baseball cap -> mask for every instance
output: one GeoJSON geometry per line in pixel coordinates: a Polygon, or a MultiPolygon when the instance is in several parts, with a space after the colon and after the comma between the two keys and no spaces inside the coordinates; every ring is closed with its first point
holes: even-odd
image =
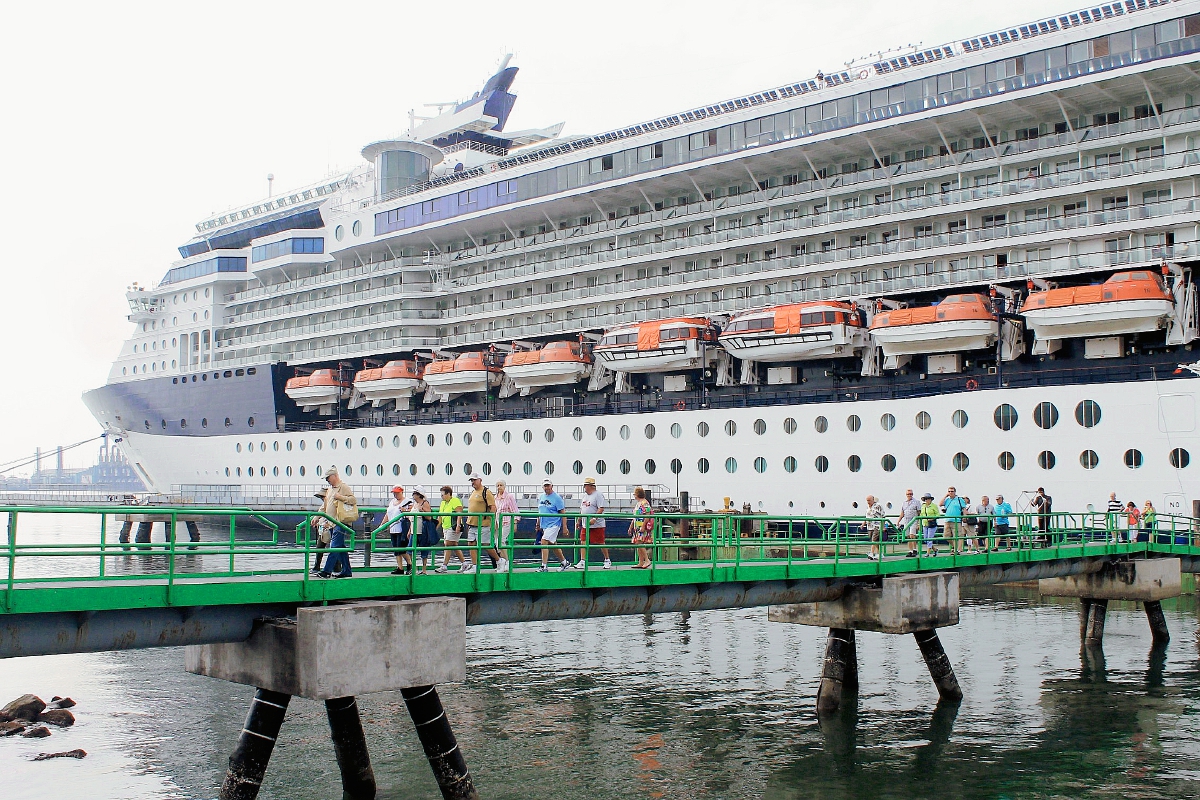
{"type": "Polygon", "coordinates": [[[548,477],[543,480],[543,485],[553,485],[553,481],[548,477]]]}
{"type": "Polygon", "coordinates": [[[326,478],[339,474],[339,473],[336,467],[330,467],[325,471],[324,476],[326,478]]]}
{"type": "Polygon", "coordinates": [[[472,472],[469,478],[469,480],[482,480],[481,476],[476,472],[472,472]]]}
{"type": "Polygon", "coordinates": [[[392,487],[391,492],[393,493],[398,492],[396,491],[403,492],[404,491],[404,487],[399,485],[396,485],[392,487]]]}

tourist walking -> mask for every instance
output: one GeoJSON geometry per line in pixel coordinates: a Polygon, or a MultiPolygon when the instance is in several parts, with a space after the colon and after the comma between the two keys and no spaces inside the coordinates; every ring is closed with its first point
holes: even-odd
{"type": "MultiPolygon", "coordinates": [[[[1144,541],[1153,542],[1157,540],[1157,513],[1155,508],[1150,500],[1146,500],[1141,513],[1141,519],[1142,527],[1145,533],[1145,537],[1144,541]]],[[[1171,537],[1167,537],[1168,544],[1171,537]]]]}
{"type": "Polygon", "coordinates": [[[612,569],[609,549],[605,545],[607,520],[602,516],[596,516],[604,513],[606,501],[602,492],[597,488],[595,478],[589,477],[584,480],[584,495],[580,500],[581,526],[579,562],[575,566],[580,569],[585,567],[590,555],[590,546],[600,546],[603,559],[603,569],[612,569]],[[587,529],[587,540],[585,545],[582,530],[587,529]]]}
{"type": "Polygon", "coordinates": [[[1042,546],[1048,546],[1050,541],[1050,528],[1052,508],[1052,497],[1046,494],[1044,487],[1039,487],[1035,496],[1032,501],[1032,506],[1037,510],[1037,518],[1038,540],[1042,546]]]}
{"type": "MultiPolygon", "coordinates": [[[[988,496],[984,495],[974,510],[976,521],[976,539],[979,551],[988,552],[989,548],[990,531],[994,523],[993,517],[995,513],[995,508],[989,500],[988,496]]],[[[992,540],[991,545],[991,550],[995,552],[998,548],[992,540]]]]}
{"type": "Polygon", "coordinates": [[[647,498],[643,487],[639,486],[634,489],[633,519],[630,524],[630,535],[631,543],[637,548],[636,552],[638,560],[635,568],[646,569],[652,566],[651,550],[649,546],[653,541],[653,530],[654,524],[652,508],[647,498]]]}
{"type": "Polygon", "coordinates": [[[324,570],[318,573],[322,578],[346,578],[352,575],[348,553],[344,552],[346,546],[345,535],[346,527],[354,524],[359,516],[357,501],[351,488],[340,476],[336,468],[332,467],[325,472],[325,478],[329,485],[323,509],[326,514],[341,524],[325,523],[330,526],[329,537],[329,546],[331,551],[324,570]]]}
{"type": "Polygon", "coordinates": [[[910,488],[905,491],[905,500],[901,505],[898,520],[898,527],[907,540],[909,548],[907,557],[913,558],[918,556],[918,528],[917,518],[920,512],[921,504],[914,496],[914,491],[910,488]]]}
{"type": "Polygon", "coordinates": [[[461,571],[467,571],[467,561],[462,551],[458,546],[462,536],[463,520],[459,513],[464,508],[461,500],[455,496],[450,486],[442,486],[441,491],[441,501],[439,507],[441,530],[441,537],[444,542],[443,557],[443,562],[435,571],[439,573],[446,573],[450,565],[451,555],[457,555],[461,571]]]}
{"type": "Polygon", "coordinates": [[[385,514],[389,527],[391,546],[394,550],[396,567],[391,574],[412,574],[412,559],[409,551],[412,520],[408,515],[413,509],[413,500],[405,497],[405,489],[398,485],[391,488],[392,497],[389,501],[385,514]]]}
{"type": "Polygon", "coordinates": [[[510,566],[510,559],[509,542],[518,525],[520,509],[513,494],[508,492],[505,480],[499,480],[496,484],[496,498],[498,517],[499,517],[497,547],[505,557],[505,564],[506,568],[510,566]]]}
{"type": "Polygon", "coordinates": [[[955,487],[950,486],[940,505],[945,516],[943,535],[950,547],[952,554],[961,554],[965,548],[965,544],[960,541],[960,537],[963,533],[962,526],[962,519],[966,506],[962,498],[957,495],[955,487]]]}
{"type": "Polygon", "coordinates": [[[1005,550],[1011,550],[1010,527],[1010,515],[1014,513],[1011,505],[1005,501],[1003,495],[997,494],[994,509],[994,526],[996,549],[1000,547],[1000,541],[1003,540],[1005,550]]]}
{"type": "Polygon", "coordinates": [[[1118,500],[1116,492],[1111,492],[1109,498],[1106,509],[1106,527],[1111,533],[1111,539],[1113,543],[1119,542],[1121,537],[1120,531],[1125,527],[1125,521],[1123,512],[1124,508],[1124,504],[1118,500]]]}
{"type": "Polygon", "coordinates": [[[474,547],[477,542],[491,560],[494,568],[503,573],[507,568],[507,562],[493,545],[494,519],[498,506],[495,494],[483,484],[481,476],[477,473],[472,473],[469,479],[472,488],[466,507],[468,513],[466,531],[466,537],[471,556],[471,564],[466,567],[467,572],[477,571],[479,564],[479,550],[474,547]]]}
{"type": "Polygon", "coordinates": [[[867,559],[876,560],[881,557],[882,523],[884,515],[882,506],[873,495],[866,495],[866,515],[865,525],[871,544],[867,559]]]}
{"type": "Polygon", "coordinates": [[[937,522],[940,511],[939,507],[934,503],[934,499],[932,494],[927,493],[922,496],[922,503],[919,513],[919,517],[923,531],[923,536],[926,556],[937,556],[935,541],[937,533],[937,522]]]}
{"type": "Polygon", "coordinates": [[[1141,513],[1134,501],[1128,501],[1124,510],[1124,514],[1126,521],[1127,532],[1131,540],[1143,541],[1139,533],[1141,526],[1141,513]]]}
{"type": "Polygon", "coordinates": [[[565,557],[561,548],[556,545],[562,530],[562,519],[561,514],[565,507],[563,499],[554,489],[552,482],[547,478],[543,485],[543,492],[538,499],[538,517],[536,525],[542,550],[540,572],[546,572],[550,550],[554,549],[560,564],[559,572],[571,568],[571,562],[565,557]]]}
{"type": "MultiPolygon", "coordinates": [[[[427,497],[423,486],[417,485],[412,489],[413,511],[418,517],[419,521],[416,545],[421,561],[421,574],[427,574],[432,550],[440,541],[438,534],[439,524],[427,497]]],[[[433,559],[436,564],[436,555],[433,559]]]]}

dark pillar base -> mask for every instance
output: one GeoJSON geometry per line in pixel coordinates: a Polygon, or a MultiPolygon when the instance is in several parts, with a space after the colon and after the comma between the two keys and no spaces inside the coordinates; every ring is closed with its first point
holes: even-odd
{"type": "Polygon", "coordinates": [[[817,714],[835,713],[840,707],[843,695],[850,683],[854,686],[853,691],[857,691],[858,680],[854,634],[853,630],[831,628],[828,633],[826,650],[822,675],[817,697],[817,714]]]}
{"type": "MultiPolygon", "coordinates": [[[[188,519],[185,523],[188,533],[190,542],[197,543],[201,540],[199,527],[197,522],[188,519]]],[[[196,548],[188,548],[192,550],[196,548]]]]}
{"type": "Polygon", "coordinates": [[[1080,638],[1081,642],[1087,639],[1087,631],[1093,603],[1092,599],[1083,598],[1081,600],[1080,623],[1080,638]]]}
{"type": "Polygon", "coordinates": [[[259,688],[256,693],[236,747],[230,758],[228,771],[219,792],[219,800],[255,800],[260,790],[262,781],[290,700],[291,696],[259,688]]]}
{"type": "Polygon", "coordinates": [[[460,749],[457,743],[435,687],[430,686],[402,689],[401,693],[415,725],[419,738],[444,800],[478,800],[478,795],[460,749]]]}
{"type": "Polygon", "coordinates": [[[1090,600],[1090,607],[1084,633],[1084,643],[1091,646],[1102,645],[1108,600],[1090,600]]]}
{"type": "Polygon", "coordinates": [[[336,759],[341,773],[344,800],[372,800],[376,797],[377,788],[355,697],[346,697],[326,700],[325,705],[335,750],[336,759]]]}
{"type": "Polygon", "coordinates": [[[123,523],[119,536],[119,542],[123,544],[128,544],[130,541],[130,535],[132,531],[133,523],[128,520],[123,523]]]}
{"type": "Polygon", "coordinates": [[[153,529],[153,523],[149,522],[139,522],[135,538],[136,543],[141,544],[150,543],[153,529]]]}
{"type": "Polygon", "coordinates": [[[1170,636],[1160,602],[1156,601],[1145,601],[1144,606],[1145,612],[1149,623],[1152,635],[1152,639],[1155,644],[1164,644],[1170,642],[1170,636]]]}
{"type": "Polygon", "coordinates": [[[915,631],[914,635],[942,701],[952,703],[959,703],[963,698],[963,693],[955,675],[951,664],[934,629],[915,631]]]}

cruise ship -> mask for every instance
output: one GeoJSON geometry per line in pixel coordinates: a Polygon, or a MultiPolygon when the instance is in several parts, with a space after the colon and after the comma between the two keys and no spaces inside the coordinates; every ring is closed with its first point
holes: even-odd
{"type": "Polygon", "coordinates": [[[908,487],[941,498],[951,484],[972,499],[1000,494],[1020,506],[1041,485],[1062,511],[1104,507],[1109,495],[1188,514],[1200,498],[1199,371],[1196,268],[1200,248],[1200,1],[1121,0],[937,46],[880,53],[792,83],[590,136],[564,135],[562,123],[510,131],[517,68],[507,59],[471,98],[410,119],[407,133],[367,144],[356,169],[201,220],[157,285],[129,291],[131,331],[104,384],[83,399],[151,488],[166,493],[312,493],[324,469],[335,465],[366,495],[396,483],[462,486],[473,471],[531,493],[546,477],[569,489],[591,476],[617,493],[640,485],[714,509],[727,504],[773,514],[853,514],[872,493],[894,510],[908,487]]]}

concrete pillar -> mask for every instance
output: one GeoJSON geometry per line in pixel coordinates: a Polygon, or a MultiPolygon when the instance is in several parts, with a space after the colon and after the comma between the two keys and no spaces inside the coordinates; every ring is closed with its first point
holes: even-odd
{"type": "Polygon", "coordinates": [[[127,518],[123,523],[119,536],[119,542],[123,544],[128,544],[130,541],[130,536],[133,526],[133,522],[127,518]]]}
{"type": "Polygon", "coordinates": [[[846,667],[845,676],[843,680],[843,690],[847,693],[857,694],[859,690],[859,675],[856,648],[856,637],[854,629],[849,629],[849,641],[848,651],[846,659],[846,667]]]}
{"type": "Polygon", "coordinates": [[[290,696],[258,687],[236,747],[229,760],[229,767],[219,793],[219,800],[254,800],[258,794],[290,700],[290,696]]]}
{"type": "Polygon", "coordinates": [[[444,800],[478,800],[478,794],[454,735],[435,687],[431,685],[401,689],[401,693],[414,723],[420,741],[444,800]]]}
{"type": "Polygon", "coordinates": [[[817,697],[817,714],[826,714],[836,712],[840,707],[844,692],[848,690],[849,673],[853,672],[854,691],[857,691],[857,667],[855,655],[854,633],[851,629],[837,628],[829,628],[822,674],[817,697]]]}
{"type": "Polygon", "coordinates": [[[1162,609],[1160,601],[1145,601],[1144,608],[1152,634],[1152,639],[1155,644],[1161,643],[1164,644],[1170,642],[1170,635],[1162,609]]]}
{"type": "Polygon", "coordinates": [[[1089,598],[1080,598],[1081,602],[1080,619],[1080,642],[1086,640],[1087,632],[1087,628],[1089,621],[1093,601],[1089,598]]]}
{"type": "Polygon", "coordinates": [[[1090,605],[1090,610],[1085,632],[1084,641],[1087,645],[1096,646],[1102,644],[1103,640],[1108,600],[1104,599],[1092,599],[1090,605]]]}
{"type": "Polygon", "coordinates": [[[325,705],[337,761],[341,775],[343,788],[343,800],[373,800],[378,792],[355,697],[344,697],[326,700],[325,705]]]}
{"type": "Polygon", "coordinates": [[[151,543],[153,524],[152,522],[143,521],[138,523],[138,527],[136,533],[135,542],[140,544],[145,543],[151,543]]]}
{"type": "Polygon", "coordinates": [[[963,699],[963,693],[955,675],[951,664],[934,629],[913,631],[913,633],[942,701],[957,703],[963,699]]]}

